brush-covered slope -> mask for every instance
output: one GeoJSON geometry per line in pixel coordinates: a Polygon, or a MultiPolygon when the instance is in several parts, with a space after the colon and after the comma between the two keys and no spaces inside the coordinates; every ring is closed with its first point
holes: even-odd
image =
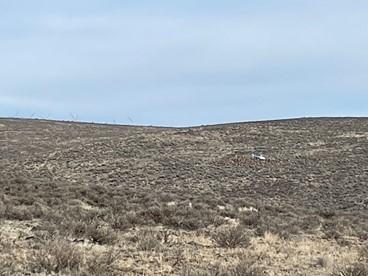
{"type": "Polygon", "coordinates": [[[17,173],[13,166],[18,166],[32,178],[45,181],[50,179],[64,183],[97,184],[107,187],[112,186],[124,186],[149,191],[153,194],[161,192],[176,194],[184,199],[201,195],[205,197],[220,196],[224,198],[246,198],[310,208],[327,208],[347,211],[368,209],[368,119],[300,119],[291,120],[224,125],[181,129],[114,126],[25,120],[0,120],[0,143],[1,165],[3,172],[17,173]],[[256,151],[260,151],[268,158],[265,162],[253,160],[250,155],[256,151]]]}
{"type": "MultiPolygon", "coordinates": [[[[83,238],[85,242],[95,242],[87,233],[87,229],[77,230],[73,223],[89,219],[87,225],[96,224],[124,233],[135,227],[152,227],[161,226],[180,231],[207,231],[207,237],[212,230],[232,220],[249,230],[256,237],[262,237],[266,233],[272,233],[286,239],[292,236],[311,234],[324,239],[356,239],[363,241],[368,238],[368,119],[350,118],[323,118],[319,119],[302,119],[233,124],[190,128],[169,128],[102,125],[36,120],[0,119],[0,214],[5,221],[28,221],[32,225],[23,230],[33,239],[39,231],[50,232],[50,227],[61,237],[83,238]],[[262,152],[267,160],[261,161],[252,159],[252,152],[262,152]],[[67,224],[62,218],[70,219],[67,224]]],[[[184,268],[178,264],[161,273],[178,273],[184,268]]],[[[275,271],[278,276],[276,267],[265,265],[265,272],[275,271]]],[[[285,260],[285,269],[290,272],[304,268],[288,267],[285,260]]],[[[145,271],[138,266],[129,273],[145,271]]]]}

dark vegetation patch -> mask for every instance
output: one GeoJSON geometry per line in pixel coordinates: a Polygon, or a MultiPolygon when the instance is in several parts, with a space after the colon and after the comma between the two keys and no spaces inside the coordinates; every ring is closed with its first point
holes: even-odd
{"type": "Polygon", "coordinates": [[[248,247],[250,243],[250,239],[245,229],[241,226],[231,226],[233,227],[228,227],[221,229],[217,231],[212,234],[212,239],[221,247],[231,248],[242,247],[248,247]]]}

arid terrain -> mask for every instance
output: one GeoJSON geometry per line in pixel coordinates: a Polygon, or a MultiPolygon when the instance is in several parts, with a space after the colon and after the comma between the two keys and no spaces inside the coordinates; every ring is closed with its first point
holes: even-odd
{"type": "Polygon", "coordinates": [[[134,275],[231,276],[288,275],[323,276],[368,276],[368,118],[318,118],[243,123],[187,128],[172,128],[121,126],[37,120],[0,119],[0,275],[134,275]],[[253,152],[262,152],[266,160],[252,159],[253,152]]]}

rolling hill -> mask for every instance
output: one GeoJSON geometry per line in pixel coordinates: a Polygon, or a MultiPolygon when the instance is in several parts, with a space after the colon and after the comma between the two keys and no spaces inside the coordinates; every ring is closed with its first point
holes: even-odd
{"type": "Polygon", "coordinates": [[[310,118],[228,124],[187,128],[172,128],[108,125],[40,120],[12,119],[2,118],[0,122],[0,275],[49,274],[76,275],[334,275],[352,269],[359,269],[367,274],[368,246],[368,118],[310,118]],[[267,160],[258,160],[251,157],[254,152],[261,152],[267,160]]]}

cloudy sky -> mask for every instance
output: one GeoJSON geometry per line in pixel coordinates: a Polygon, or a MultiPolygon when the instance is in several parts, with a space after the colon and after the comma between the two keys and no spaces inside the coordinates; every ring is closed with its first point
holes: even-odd
{"type": "Polygon", "coordinates": [[[0,117],[13,116],[133,124],[179,126],[310,116],[368,116],[368,0],[345,1],[333,0],[259,0],[255,1],[235,0],[187,0],[183,1],[163,0],[54,0],[0,0],[0,117]]]}

